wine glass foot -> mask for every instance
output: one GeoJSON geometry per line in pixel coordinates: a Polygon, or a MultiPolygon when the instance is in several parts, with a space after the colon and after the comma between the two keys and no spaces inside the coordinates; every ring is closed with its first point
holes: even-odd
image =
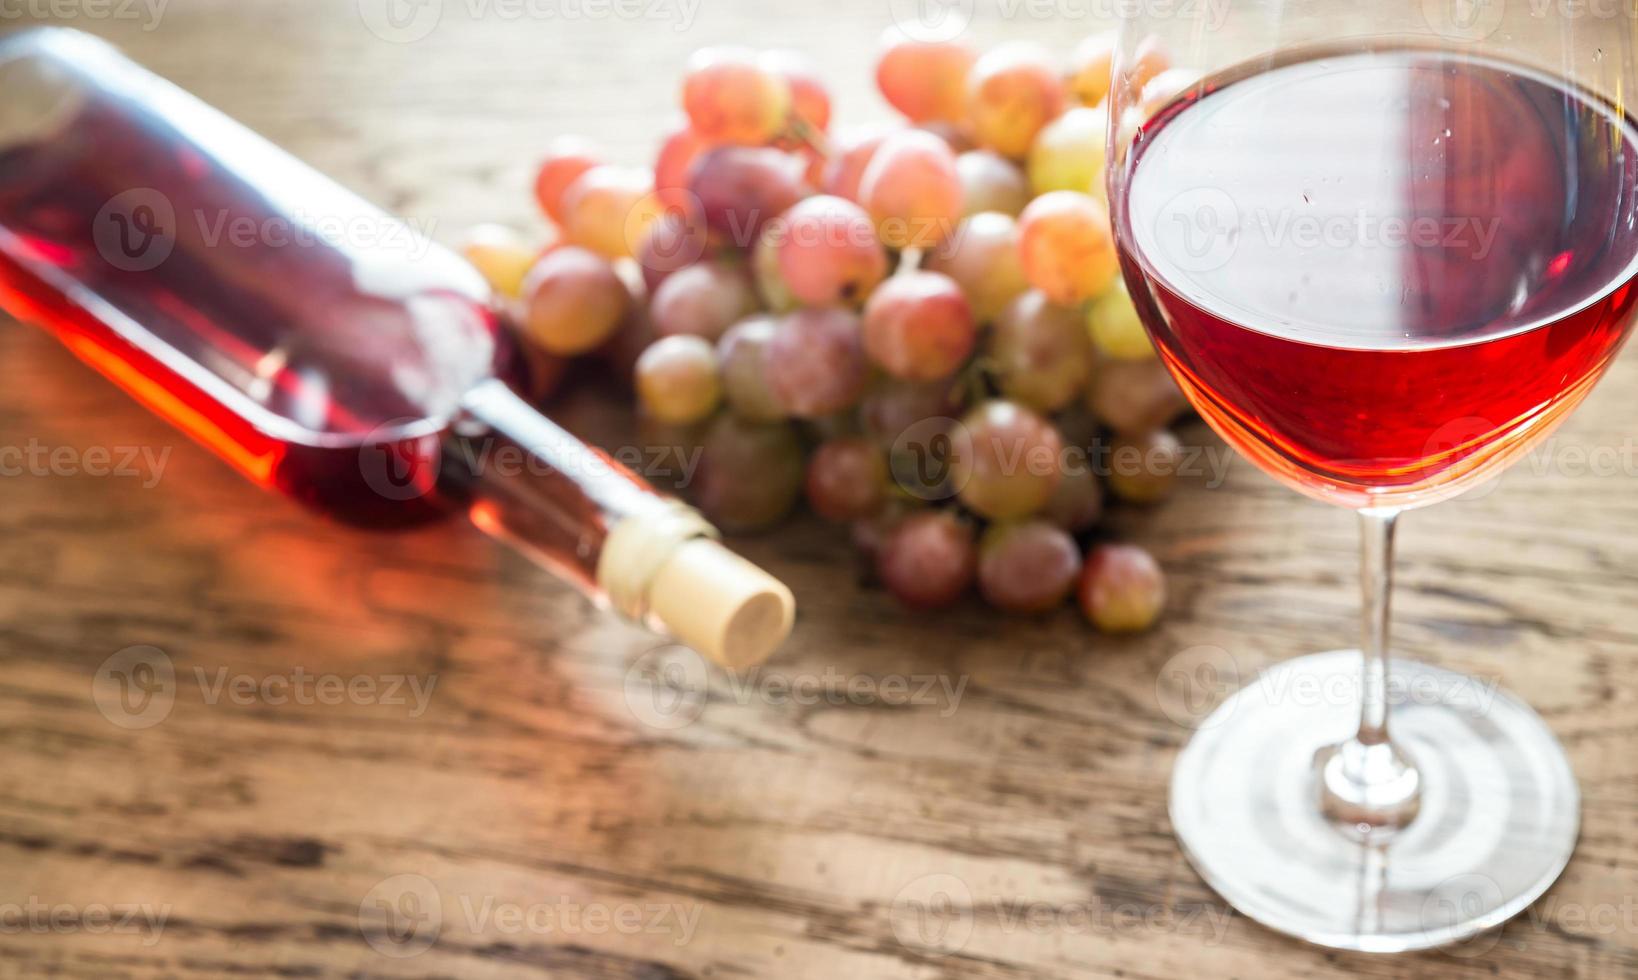
{"type": "Polygon", "coordinates": [[[1322,807],[1324,770],[1331,749],[1355,734],[1361,657],[1355,650],[1300,657],[1269,669],[1207,716],[1178,759],[1172,779],[1170,817],[1186,854],[1203,879],[1244,915],[1270,928],[1322,946],[1369,952],[1402,952],[1451,944],[1498,926],[1527,907],[1558,878],[1574,849],[1580,822],[1579,791],[1566,756],[1546,725],[1528,706],[1489,681],[1398,659],[1390,667],[1391,735],[1416,765],[1421,787],[1417,811],[1407,824],[1382,833],[1332,822],[1322,807]]]}

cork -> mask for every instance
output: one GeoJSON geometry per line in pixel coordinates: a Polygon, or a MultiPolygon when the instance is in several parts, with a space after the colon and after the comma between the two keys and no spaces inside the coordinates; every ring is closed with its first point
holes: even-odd
{"type": "Polygon", "coordinates": [[[648,588],[648,611],[661,622],[672,636],[721,666],[732,669],[751,667],[767,659],[786,640],[794,624],[795,602],[790,589],[768,573],[710,538],[694,538],[679,545],[654,575],[648,588]]]}

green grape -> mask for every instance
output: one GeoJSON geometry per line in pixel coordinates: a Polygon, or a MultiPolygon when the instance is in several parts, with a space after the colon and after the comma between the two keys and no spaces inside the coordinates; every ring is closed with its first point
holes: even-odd
{"type": "Polygon", "coordinates": [[[1063,447],[1060,435],[1048,421],[1019,403],[993,399],[973,408],[951,434],[951,477],[962,503],[987,518],[1002,520],[1025,518],[1042,510],[1052,498],[1062,475],[1063,447]]]}
{"type": "Polygon", "coordinates": [[[706,339],[692,335],[675,335],[660,338],[638,357],[635,370],[637,394],[645,411],[659,421],[675,425],[684,425],[704,419],[714,411],[720,402],[722,394],[715,347],[706,339]]]}
{"type": "Polygon", "coordinates": [[[1079,311],[1052,304],[1042,292],[1031,290],[1014,299],[996,320],[986,345],[986,358],[1002,395],[1048,415],[1068,406],[1084,391],[1093,369],[1094,351],[1079,311]]]}

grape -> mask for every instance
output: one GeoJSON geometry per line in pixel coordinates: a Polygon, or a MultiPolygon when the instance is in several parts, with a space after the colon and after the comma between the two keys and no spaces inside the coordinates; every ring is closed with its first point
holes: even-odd
{"type": "Polygon", "coordinates": [[[1133,52],[1130,64],[1126,67],[1124,83],[1128,90],[1135,93],[1143,93],[1148,84],[1171,67],[1171,60],[1157,36],[1151,35],[1139,42],[1133,52]]]}
{"type": "Polygon", "coordinates": [[[1108,484],[1111,490],[1124,501],[1139,504],[1154,504],[1171,495],[1176,486],[1183,455],[1181,443],[1173,434],[1165,430],[1157,430],[1142,436],[1116,439],[1110,451],[1108,484]]]}
{"type": "Polygon", "coordinates": [[[1095,547],[1087,556],[1078,588],[1078,600],[1084,614],[1095,627],[1104,633],[1131,633],[1144,631],[1154,624],[1165,604],[1166,586],[1163,572],[1153,557],[1141,548],[1133,545],[1106,544],[1095,547]]]}
{"type": "Polygon", "coordinates": [[[765,529],[785,519],[799,499],[805,475],[802,447],[793,429],[787,423],[753,423],[729,414],[718,415],[707,430],[690,492],[699,509],[721,529],[734,534],[765,529]]]}
{"type": "Polygon", "coordinates": [[[613,334],[596,349],[597,356],[610,367],[616,380],[630,386],[634,382],[636,361],[655,338],[648,307],[647,294],[640,272],[629,263],[615,263],[614,270],[627,288],[628,298],[626,314],[613,334]]]}
{"type": "Polygon", "coordinates": [[[1030,288],[1023,272],[1018,246],[1017,224],[1014,219],[1002,213],[984,212],[965,218],[953,235],[930,253],[924,268],[945,274],[957,282],[969,300],[975,319],[981,323],[991,322],[1012,300],[1030,288]]]}
{"type": "Polygon", "coordinates": [[[694,202],[689,189],[689,175],[695,162],[709,147],[684,120],[673,127],[662,143],[654,167],[654,189],[662,204],[669,208],[686,208],[694,202]]]}
{"type": "Polygon", "coordinates": [[[577,137],[562,137],[554,141],[537,174],[535,185],[536,198],[542,209],[553,221],[561,224],[566,220],[565,196],[568,189],[585,173],[602,163],[600,151],[590,141],[577,137]]]}
{"type": "Polygon", "coordinates": [[[757,242],[765,224],[782,214],[806,196],[803,161],[798,157],[772,148],[725,147],[708,151],[697,160],[690,178],[690,189],[700,204],[704,219],[711,230],[738,248],[749,249],[757,242]]]}
{"type": "Polygon", "coordinates": [[[914,609],[929,610],[950,606],[969,590],[976,576],[977,556],[973,528],[951,511],[920,511],[907,516],[888,532],[881,543],[877,557],[876,570],[881,582],[901,602],[914,609]]]}
{"type": "Polygon", "coordinates": [[[754,54],[744,48],[704,48],[691,58],[684,80],[682,103],[694,130],[703,141],[713,144],[763,145],[785,130],[793,99],[791,87],[783,78],[758,65],[754,54]]]}
{"type": "Polygon", "coordinates": [[[864,172],[883,142],[892,131],[881,126],[853,131],[835,142],[834,153],[823,169],[821,188],[827,193],[857,202],[861,201],[859,189],[864,172]]]}
{"type": "Polygon", "coordinates": [[[641,269],[644,283],[651,293],[657,291],[661,284],[674,273],[695,264],[710,253],[709,232],[696,210],[685,208],[668,208],[650,225],[635,258],[641,269]]]}
{"type": "Polygon", "coordinates": [[[976,141],[968,127],[961,123],[948,121],[936,121],[919,124],[916,129],[937,136],[954,153],[958,155],[978,149],[976,141]]]}
{"type": "Polygon", "coordinates": [[[647,415],[638,414],[639,457],[642,461],[641,474],[653,486],[675,493],[682,493],[689,489],[702,454],[707,424],[674,425],[661,422],[647,415]]]}
{"type": "Polygon", "coordinates": [[[1083,391],[1093,370],[1094,352],[1079,310],[1053,305],[1040,291],[1031,290],[1017,297],[996,320],[985,350],[998,388],[1004,396],[1049,415],[1069,405],[1083,391]]]}
{"type": "Polygon", "coordinates": [[[881,509],[886,499],[888,473],[885,459],[881,450],[865,438],[854,436],[834,439],[821,444],[809,462],[806,481],[806,493],[809,504],[818,515],[830,521],[845,522],[860,520],[871,516],[881,509]]]}
{"type": "Polygon", "coordinates": [[[792,103],[791,114],[811,130],[822,133],[828,129],[832,112],[830,95],[806,55],[790,50],[774,50],[765,52],[758,56],[757,62],[760,67],[785,81],[790,90],[792,103]]]}
{"type": "Polygon", "coordinates": [[[888,273],[888,258],[869,216],[861,207],[843,198],[828,195],[809,198],[795,205],[781,221],[782,233],[776,247],[781,280],[797,300],[812,306],[843,305],[855,306],[864,301],[888,273]]]}
{"type": "Polygon", "coordinates": [[[919,271],[895,275],[874,292],[866,306],[863,324],[863,346],[871,360],[897,378],[915,381],[931,381],[951,376],[972,354],[978,330],[967,298],[953,279],[938,272],[919,271]]]}
{"type": "Polygon", "coordinates": [[[1102,517],[1104,500],[1102,487],[1090,465],[1084,462],[1072,467],[1066,467],[1058,486],[1042,513],[1044,518],[1071,533],[1079,533],[1093,528],[1102,517]]]}
{"type": "Polygon", "coordinates": [[[521,320],[524,333],[548,353],[566,357],[590,351],[608,339],[622,323],[631,300],[628,288],[605,259],[581,247],[565,246],[551,251],[532,267],[522,287],[521,320]]]}
{"type": "Polygon", "coordinates": [[[776,332],[777,322],[772,316],[760,315],[741,321],[724,333],[717,345],[725,397],[730,408],[742,419],[759,422],[770,422],[784,418],[784,408],[768,386],[764,370],[764,351],[776,332]]]}
{"type": "Polygon", "coordinates": [[[1135,360],[1154,359],[1156,352],[1124,282],[1117,278],[1113,287],[1089,306],[1087,313],[1087,323],[1092,337],[1100,351],[1112,358],[1135,360]]]}
{"type": "Polygon", "coordinates": [[[1042,129],[1030,151],[1028,162],[1029,180],[1036,195],[1056,191],[1080,191],[1104,200],[1106,194],[1104,184],[1106,157],[1105,145],[1108,116],[1104,109],[1077,107],[1069,110],[1042,129]]]}
{"type": "Polygon", "coordinates": [[[1061,478],[1062,439],[1049,422],[1022,405],[1002,400],[990,400],[972,409],[952,433],[952,478],[964,505],[985,516],[999,521],[1027,517],[1042,509],[1050,500],[1061,478]]]}
{"type": "Polygon", "coordinates": [[[1196,70],[1181,68],[1169,68],[1157,74],[1143,86],[1140,104],[1141,118],[1146,121],[1181,95],[1198,84],[1203,76],[1196,70]]]}
{"type": "Polygon", "coordinates": [[[866,393],[860,403],[859,417],[863,431],[883,449],[891,449],[903,434],[918,423],[929,419],[944,418],[952,421],[962,408],[959,387],[947,380],[935,382],[909,382],[882,377],[866,393]]]}
{"type": "Polygon", "coordinates": [[[675,425],[684,425],[704,419],[716,409],[722,396],[716,351],[712,344],[701,337],[690,335],[661,337],[638,358],[635,372],[637,393],[645,412],[659,421],[675,425]]]}
{"type": "Polygon", "coordinates": [[[1107,210],[1100,201],[1088,195],[1070,191],[1055,191],[1038,198],[1025,209],[1019,221],[1019,245],[1024,273],[1029,282],[1061,306],[1077,305],[1100,294],[1111,286],[1118,274],[1118,260],[1107,210]]]}
{"type": "Polygon", "coordinates": [[[714,342],[734,323],[755,312],[760,306],[744,267],[719,260],[700,263],[678,271],[663,282],[654,294],[649,308],[657,334],[663,336],[687,334],[699,336],[714,342]]]}
{"type": "Polygon", "coordinates": [[[515,300],[520,294],[525,277],[545,249],[528,244],[516,231],[501,225],[485,224],[470,229],[459,246],[459,253],[477,269],[498,296],[515,300]]]}
{"type": "Polygon", "coordinates": [[[784,218],[777,218],[765,225],[751,256],[751,267],[757,290],[765,306],[775,312],[783,313],[793,311],[799,304],[784,280],[780,266],[778,244],[786,238],[784,218]]]}
{"type": "Polygon", "coordinates": [[[977,57],[971,49],[957,42],[921,42],[909,38],[891,28],[883,37],[883,50],[876,68],[877,85],[885,99],[896,109],[915,123],[943,120],[953,121],[961,119],[965,113],[967,78],[977,57]]]}
{"type": "Polygon", "coordinates": [[[849,540],[858,558],[862,576],[867,581],[877,581],[876,566],[886,540],[911,511],[910,507],[901,500],[889,499],[878,512],[869,517],[852,523],[849,530],[849,540]]]}
{"type": "Polygon", "coordinates": [[[1120,434],[1139,435],[1165,427],[1187,409],[1187,402],[1166,369],[1158,360],[1140,361],[1107,360],[1098,365],[1090,386],[1087,406],[1100,420],[1120,434]]]}
{"type": "Polygon", "coordinates": [[[569,362],[565,359],[548,354],[532,343],[518,344],[518,353],[523,371],[522,390],[532,403],[539,404],[547,400],[557,391],[569,367],[569,362]]]}
{"type": "Polygon", "coordinates": [[[764,367],[769,387],[789,414],[808,419],[823,417],[855,405],[861,395],[868,373],[860,335],[859,317],[842,309],[802,309],[784,317],[764,352],[764,367]]]}
{"type": "Polygon", "coordinates": [[[860,188],[860,201],[875,219],[883,241],[892,248],[929,248],[951,234],[962,214],[963,192],[953,153],[944,142],[932,134],[914,129],[888,136],[865,169],[860,188]]]}
{"type": "Polygon", "coordinates": [[[1066,101],[1063,83],[1054,69],[1049,55],[1037,46],[1019,42],[1002,45],[987,53],[974,64],[968,80],[968,111],[979,143],[1015,160],[1026,155],[1039,130],[1063,111],[1066,101]]]}
{"type": "Polygon", "coordinates": [[[1047,521],[1034,520],[1017,523],[1001,523],[992,526],[981,539],[979,552],[978,579],[980,592],[991,605],[1008,613],[1033,614],[1047,612],[1061,605],[1077,584],[1081,571],[1082,559],[1075,542],[1065,531],[1047,521]]]}
{"type": "Polygon", "coordinates": [[[1071,66],[1066,83],[1071,96],[1082,105],[1090,107],[1098,106],[1105,100],[1111,87],[1112,77],[1112,64],[1118,36],[1113,31],[1086,38],[1077,46],[1071,59],[1071,66]]]}
{"type": "Polygon", "coordinates": [[[565,194],[563,228],[565,240],[591,250],[611,259],[631,257],[647,236],[649,227],[664,211],[652,189],[652,175],[640,169],[602,165],[587,171],[571,185],[565,194]]]}
{"type": "Polygon", "coordinates": [[[998,212],[1016,217],[1028,203],[1031,198],[1029,183],[1023,172],[1013,162],[992,151],[980,149],[961,153],[957,159],[957,170],[964,190],[964,213],[969,216],[986,211],[998,212]]]}

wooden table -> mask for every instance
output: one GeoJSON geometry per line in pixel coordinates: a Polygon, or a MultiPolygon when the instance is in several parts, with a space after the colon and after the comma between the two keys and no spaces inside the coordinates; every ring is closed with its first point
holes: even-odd
{"type": "MultiPolygon", "coordinates": [[[[88,462],[93,447],[161,453],[114,476],[12,475],[0,487],[0,975],[81,977],[1344,977],[1638,976],[1638,471],[1633,457],[1638,369],[1624,363],[1553,443],[1487,494],[1406,521],[1397,612],[1403,652],[1481,675],[1526,695],[1566,744],[1585,791],[1584,836],[1565,878],[1525,917],[1462,949],[1391,959],[1336,955],[1283,939],[1232,913],[1188,868],[1167,826],[1167,772],[1188,731],[1174,665],[1200,647],[1220,647],[1242,671],[1352,639],[1355,532],[1347,515],[1302,500],[1237,462],[1225,488],[1192,485],[1160,511],[1122,516],[1123,532],[1153,547],[1171,573],[1173,604],[1162,629],[1136,640],[1097,639],[1068,611],[1044,623],[1009,622],[972,607],[917,620],[855,582],[844,542],[811,522],[742,545],[795,586],[803,611],[791,646],[752,681],[710,674],[708,697],[655,702],[655,640],[594,613],[564,586],[459,523],[394,537],[344,530],[252,488],[91,374],[37,330],[0,328],[0,443],[88,462]],[[143,663],[174,671],[174,699],[139,717],[108,701],[111,680],[143,663]]],[[[889,5],[712,0],[692,20],[505,17],[506,7],[450,2],[436,31],[416,44],[387,43],[366,30],[353,1],[171,0],[159,22],[87,15],[73,23],[113,37],[138,57],[388,207],[427,222],[447,241],[473,220],[526,219],[532,157],[557,132],[586,132],[634,163],[647,160],[686,52],[705,43],[797,44],[818,58],[848,121],[880,115],[868,68],[889,5]]],[[[979,30],[1069,44],[1085,27],[990,19],[979,30]]]]}

